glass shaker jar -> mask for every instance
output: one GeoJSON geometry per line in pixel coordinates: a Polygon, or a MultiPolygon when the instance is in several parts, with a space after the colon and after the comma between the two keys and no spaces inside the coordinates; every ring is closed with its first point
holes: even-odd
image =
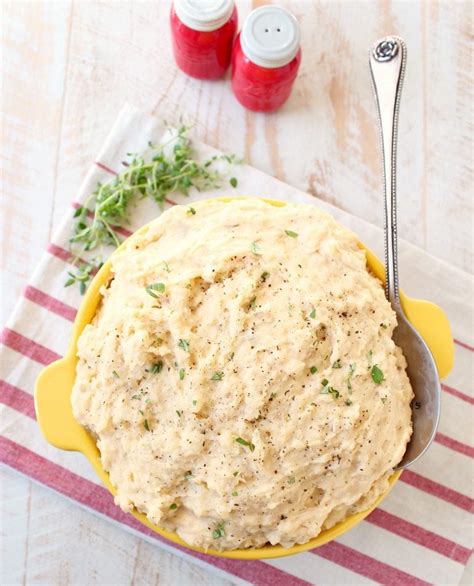
{"type": "Polygon", "coordinates": [[[289,96],[300,65],[301,57],[299,24],[295,17],[285,9],[269,4],[252,11],[244,23],[243,27],[234,44],[232,55],[232,86],[235,96],[244,107],[257,112],[271,112],[282,106],[289,96]]]}
{"type": "Polygon", "coordinates": [[[201,79],[217,79],[223,76],[230,63],[232,49],[232,45],[237,28],[237,11],[233,0],[175,0],[171,8],[170,19],[173,49],[176,62],[180,69],[189,76],[201,79]]]}

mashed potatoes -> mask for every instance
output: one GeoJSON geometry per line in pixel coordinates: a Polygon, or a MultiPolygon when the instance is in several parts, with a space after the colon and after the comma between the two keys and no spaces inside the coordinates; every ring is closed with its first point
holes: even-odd
{"type": "Polygon", "coordinates": [[[382,284],[367,271],[364,251],[359,250],[355,236],[315,207],[294,205],[274,207],[257,200],[246,199],[225,203],[218,201],[174,207],[129,240],[112,261],[113,280],[102,290],[103,301],[92,323],[86,327],[79,340],[77,376],[72,396],[74,416],[96,436],[103,464],[117,490],[116,502],[126,511],[135,507],[160,527],[174,532],[196,547],[224,549],[282,543],[285,547],[305,542],[347,516],[367,508],[388,486],[387,477],[402,457],[412,432],[410,403],[413,397],[402,352],[391,339],[397,319],[384,295],[382,284]]]}

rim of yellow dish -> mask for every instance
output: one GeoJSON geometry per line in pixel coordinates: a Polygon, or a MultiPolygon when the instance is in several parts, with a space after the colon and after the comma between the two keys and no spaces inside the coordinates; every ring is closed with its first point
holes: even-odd
{"type": "MultiPolygon", "coordinates": [[[[110,257],[94,278],[83,299],[75,319],[69,349],[64,357],[45,368],[38,377],[35,388],[35,405],[39,426],[47,441],[58,448],[81,452],[87,457],[101,481],[115,497],[116,491],[102,465],[99,451],[93,438],[73,417],[70,397],[75,378],[77,342],[84,328],[93,318],[101,299],[100,289],[110,279],[111,263],[110,257]]],[[[230,550],[203,549],[189,545],[176,534],[165,530],[150,522],[146,515],[134,509],[131,514],[147,527],[172,542],[193,550],[215,556],[245,560],[266,559],[291,555],[319,547],[342,535],[355,526],[374,510],[387,495],[401,475],[401,471],[396,471],[389,477],[389,488],[366,510],[353,515],[320,534],[306,543],[287,548],[280,545],[267,545],[262,547],[230,550]]],[[[441,379],[446,376],[453,366],[454,346],[449,323],[443,311],[431,302],[409,298],[401,291],[401,303],[409,320],[424,338],[432,353],[441,379]]],[[[365,249],[368,267],[380,280],[384,281],[384,267],[378,258],[360,242],[361,249],[365,249]]],[[[216,201],[229,202],[247,197],[221,197],[204,200],[199,204],[216,201]]],[[[273,206],[280,207],[294,204],[266,198],[257,198],[273,206]]],[[[148,229],[149,223],[136,231],[132,237],[148,229]]]]}

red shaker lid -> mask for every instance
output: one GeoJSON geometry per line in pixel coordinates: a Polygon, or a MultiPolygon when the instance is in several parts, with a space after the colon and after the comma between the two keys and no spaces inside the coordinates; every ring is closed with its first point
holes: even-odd
{"type": "Polygon", "coordinates": [[[232,14],[234,7],[234,0],[174,0],[174,7],[176,14],[183,24],[194,30],[208,32],[218,29],[228,21],[232,14]]]}
{"type": "Polygon", "coordinates": [[[258,65],[267,68],[276,68],[284,66],[295,58],[300,46],[300,29],[297,19],[288,11],[278,6],[268,5],[256,9],[250,13],[243,25],[240,39],[243,52],[249,60],[258,65]]]}

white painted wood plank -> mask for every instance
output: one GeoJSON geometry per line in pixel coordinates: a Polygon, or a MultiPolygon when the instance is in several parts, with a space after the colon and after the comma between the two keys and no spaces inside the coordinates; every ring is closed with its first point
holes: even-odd
{"type": "Polygon", "coordinates": [[[57,151],[62,112],[70,21],[70,1],[63,1],[58,3],[38,2],[1,2],[2,15],[1,38],[2,55],[0,61],[2,83],[1,112],[1,127],[2,131],[0,229],[2,282],[0,317],[3,323],[13,306],[49,239],[54,188],[56,176],[57,151]]]}

